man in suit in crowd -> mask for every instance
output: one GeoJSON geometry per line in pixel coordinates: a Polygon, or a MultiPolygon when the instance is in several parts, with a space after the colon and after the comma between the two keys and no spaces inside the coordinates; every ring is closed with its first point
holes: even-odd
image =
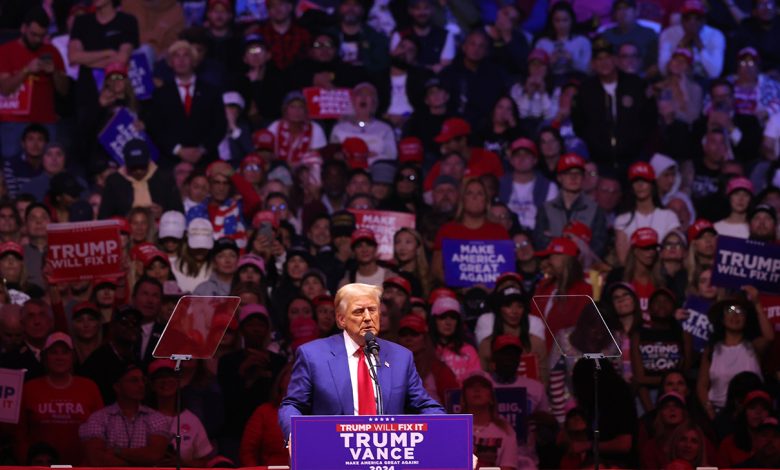
{"type": "MultiPolygon", "coordinates": [[[[282,400],[279,412],[279,419],[284,435],[290,437],[291,417],[297,415],[365,415],[376,414],[375,389],[371,380],[364,350],[366,333],[370,332],[377,336],[379,332],[381,287],[364,284],[352,283],[340,288],[335,298],[337,324],[344,333],[309,342],[298,349],[286,397],[282,400]]],[[[444,408],[427,394],[417,372],[411,352],[396,343],[377,339],[380,348],[377,372],[385,414],[419,413],[424,414],[444,414],[444,408]]]]}
{"type": "Polygon", "coordinates": [[[197,166],[203,167],[217,156],[217,146],[225,135],[226,121],[221,95],[215,88],[197,77],[195,70],[197,54],[196,49],[188,41],[178,40],[168,48],[168,61],[174,73],[174,79],[166,83],[154,92],[150,113],[146,118],[153,140],[161,147],[162,157],[158,164],[165,168],[171,168],[182,160],[197,166]]]}

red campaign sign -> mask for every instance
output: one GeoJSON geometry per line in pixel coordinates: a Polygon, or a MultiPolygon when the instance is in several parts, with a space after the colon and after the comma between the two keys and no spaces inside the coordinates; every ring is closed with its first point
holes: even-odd
{"type": "Polygon", "coordinates": [[[356,228],[368,229],[374,232],[378,245],[378,253],[379,259],[388,261],[393,259],[394,234],[402,228],[415,228],[415,214],[399,212],[374,210],[351,210],[356,219],[356,228]]]}
{"type": "Polygon", "coordinates": [[[50,282],[54,283],[71,281],[86,280],[102,277],[121,277],[125,275],[121,266],[121,256],[122,248],[118,222],[113,220],[51,224],[47,225],[48,237],[48,249],[47,262],[51,267],[50,282]]]}
{"type": "Polygon", "coordinates": [[[4,95],[0,94],[0,116],[4,115],[11,116],[26,115],[30,113],[32,97],[32,79],[28,79],[13,93],[9,95],[4,95]]]}
{"type": "Polygon", "coordinates": [[[328,89],[313,87],[307,87],[303,91],[306,101],[309,117],[313,119],[338,119],[353,112],[350,89],[346,88],[328,89]]]}

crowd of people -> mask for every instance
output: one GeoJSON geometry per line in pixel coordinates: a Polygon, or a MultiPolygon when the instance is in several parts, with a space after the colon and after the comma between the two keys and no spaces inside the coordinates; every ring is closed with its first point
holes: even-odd
{"type": "Polygon", "coordinates": [[[222,467],[288,464],[289,459],[277,418],[298,346],[337,333],[333,296],[340,286],[354,282],[383,286],[380,336],[411,349],[425,389],[444,405],[474,415],[474,449],[480,465],[507,468],[586,468],[593,463],[593,422],[599,418],[601,462],[614,468],[780,467],[778,408],[780,368],[780,292],[713,285],[718,237],[733,237],[771,246],[780,241],[780,21],[775,0],[404,0],[4,0],[0,2],[0,277],[0,368],[26,370],[19,423],[0,425],[2,462],[33,465],[158,466],[175,465],[176,389],[182,385],[181,456],[184,467],[222,467]],[[47,224],[114,219],[122,238],[122,277],[53,283],[47,256],[47,224]],[[171,361],[151,354],[180,296],[239,296],[242,302],[213,359],[186,361],[178,379],[171,361]],[[448,240],[512,240],[516,267],[490,283],[448,287],[443,248],[448,240]],[[361,210],[412,213],[415,224],[395,232],[384,256],[381,235],[357,223],[361,210]],[[499,413],[500,388],[524,389],[526,422],[521,430],[499,413]],[[317,115],[317,97],[334,97],[348,90],[348,109],[335,118],[317,115]],[[104,133],[123,114],[133,122],[120,131],[120,147],[105,144],[104,133]],[[578,356],[603,352],[595,395],[594,360],[578,356]]]}

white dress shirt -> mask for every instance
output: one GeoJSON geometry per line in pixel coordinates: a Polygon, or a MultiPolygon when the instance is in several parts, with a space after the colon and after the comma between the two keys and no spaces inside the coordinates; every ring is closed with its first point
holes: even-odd
{"type": "MultiPolygon", "coordinates": [[[[351,384],[354,409],[354,415],[359,415],[358,382],[358,358],[355,354],[360,347],[344,330],[343,334],[347,355],[351,384]]],[[[375,398],[377,395],[377,391],[375,383],[374,388],[375,398]]],[[[370,370],[370,365],[368,365],[367,359],[364,359],[369,370],[370,370]]]]}

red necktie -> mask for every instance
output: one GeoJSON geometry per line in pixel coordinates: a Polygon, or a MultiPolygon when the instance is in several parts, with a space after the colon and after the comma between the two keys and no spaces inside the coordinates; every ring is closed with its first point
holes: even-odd
{"type": "Polygon", "coordinates": [[[358,367],[357,371],[358,381],[358,409],[359,415],[377,415],[377,410],[373,382],[370,375],[363,349],[359,348],[356,354],[358,358],[358,367]]]}
{"type": "Polygon", "coordinates": [[[192,105],[192,97],[190,93],[190,83],[183,83],[180,87],[183,87],[185,92],[184,101],[184,107],[185,115],[189,117],[192,105]]]}

